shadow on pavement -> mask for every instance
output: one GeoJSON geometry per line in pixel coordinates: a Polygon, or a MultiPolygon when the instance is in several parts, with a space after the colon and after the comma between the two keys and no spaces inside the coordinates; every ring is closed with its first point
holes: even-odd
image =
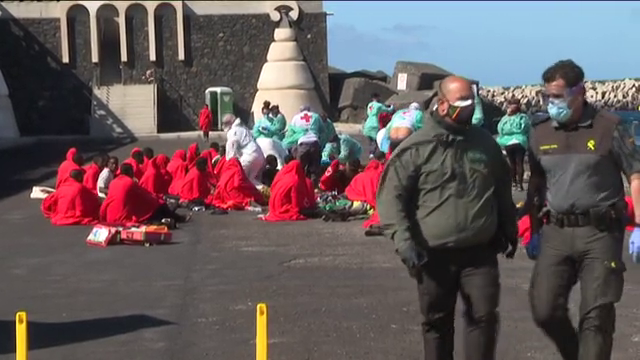
{"type": "Polygon", "coordinates": [[[52,140],[51,141],[41,140],[29,145],[13,148],[0,150],[0,188],[0,200],[29,189],[33,186],[49,180],[50,186],[54,185],[57,168],[64,159],[69,148],[76,147],[85,157],[85,163],[89,163],[93,155],[100,152],[109,152],[133,142],[128,140],[116,141],[87,140],[70,141],[52,140]]]}
{"type": "MultiPolygon", "coordinates": [[[[145,329],[171,325],[175,323],[146,315],[129,315],[123,316],[57,323],[50,323],[30,321],[28,325],[28,332],[29,350],[35,350],[49,348],[111,337],[145,329]]],[[[0,320],[0,354],[9,354],[15,352],[15,321],[0,320]]]]}

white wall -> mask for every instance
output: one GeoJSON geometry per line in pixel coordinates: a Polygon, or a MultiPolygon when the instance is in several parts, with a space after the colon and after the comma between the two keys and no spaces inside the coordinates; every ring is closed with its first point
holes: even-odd
{"type": "MultiPolygon", "coordinates": [[[[239,14],[256,14],[267,13],[280,3],[284,3],[287,1],[184,1],[187,8],[185,12],[200,15],[239,14]]],[[[6,18],[10,17],[21,18],[59,18],[59,13],[58,8],[61,4],[55,1],[49,2],[19,2],[5,1],[0,4],[0,18],[6,18]]],[[[297,1],[298,5],[304,12],[311,13],[324,12],[323,1],[297,1]]],[[[102,3],[135,3],[139,1],[82,1],[88,7],[95,8],[99,7],[102,3]]]]}

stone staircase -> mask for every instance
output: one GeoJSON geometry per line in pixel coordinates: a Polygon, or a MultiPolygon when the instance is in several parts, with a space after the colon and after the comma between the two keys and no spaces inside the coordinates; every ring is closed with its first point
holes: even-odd
{"type": "Polygon", "coordinates": [[[93,88],[91,131],[91,136],[100,137],[113,137],[118,138],[144,135],[157,134],[157,84],[145,84],[143,85],[123,85],[101,86],[93,88]]]}

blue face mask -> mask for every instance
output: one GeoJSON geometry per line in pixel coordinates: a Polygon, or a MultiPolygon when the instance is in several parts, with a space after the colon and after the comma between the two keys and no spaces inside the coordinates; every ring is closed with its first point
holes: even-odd
{"type": "Polygon", "coordinates": [[[551,119],[559,123],[563,123],[567,121],[571,117],[572,111],[569,107],[567,101],[560,101],[550,102],[547,107],[548,112],[551,119]]]}

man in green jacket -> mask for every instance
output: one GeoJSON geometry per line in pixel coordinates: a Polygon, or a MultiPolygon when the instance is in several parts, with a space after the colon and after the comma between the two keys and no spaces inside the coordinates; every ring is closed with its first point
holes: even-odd
{"type": "Polygon", "coordinates": [[[497,253],[504,252],[507,257],[513,257],[518,243],[515,205],[512,198],[509,168],[498,145],[488,132],[471,124],[475,108],[473,91],[468,80],[450,75],[441,82],[438,92],[437,106],[429,113],[422,129],[415,132],[396,148],[387,165],[380,181],[377,197],[377,208],[384,233],[395,243],[396,251],[412,276],[417,278],[421,311],[425,359],[434,360],[452,359],[454,346],[453,332],[455,305],[458,293],[464,294],[466,329],[465,339],[467,360],[494,360],[498,322],[498,305],[500,289],[497,253]]]}

